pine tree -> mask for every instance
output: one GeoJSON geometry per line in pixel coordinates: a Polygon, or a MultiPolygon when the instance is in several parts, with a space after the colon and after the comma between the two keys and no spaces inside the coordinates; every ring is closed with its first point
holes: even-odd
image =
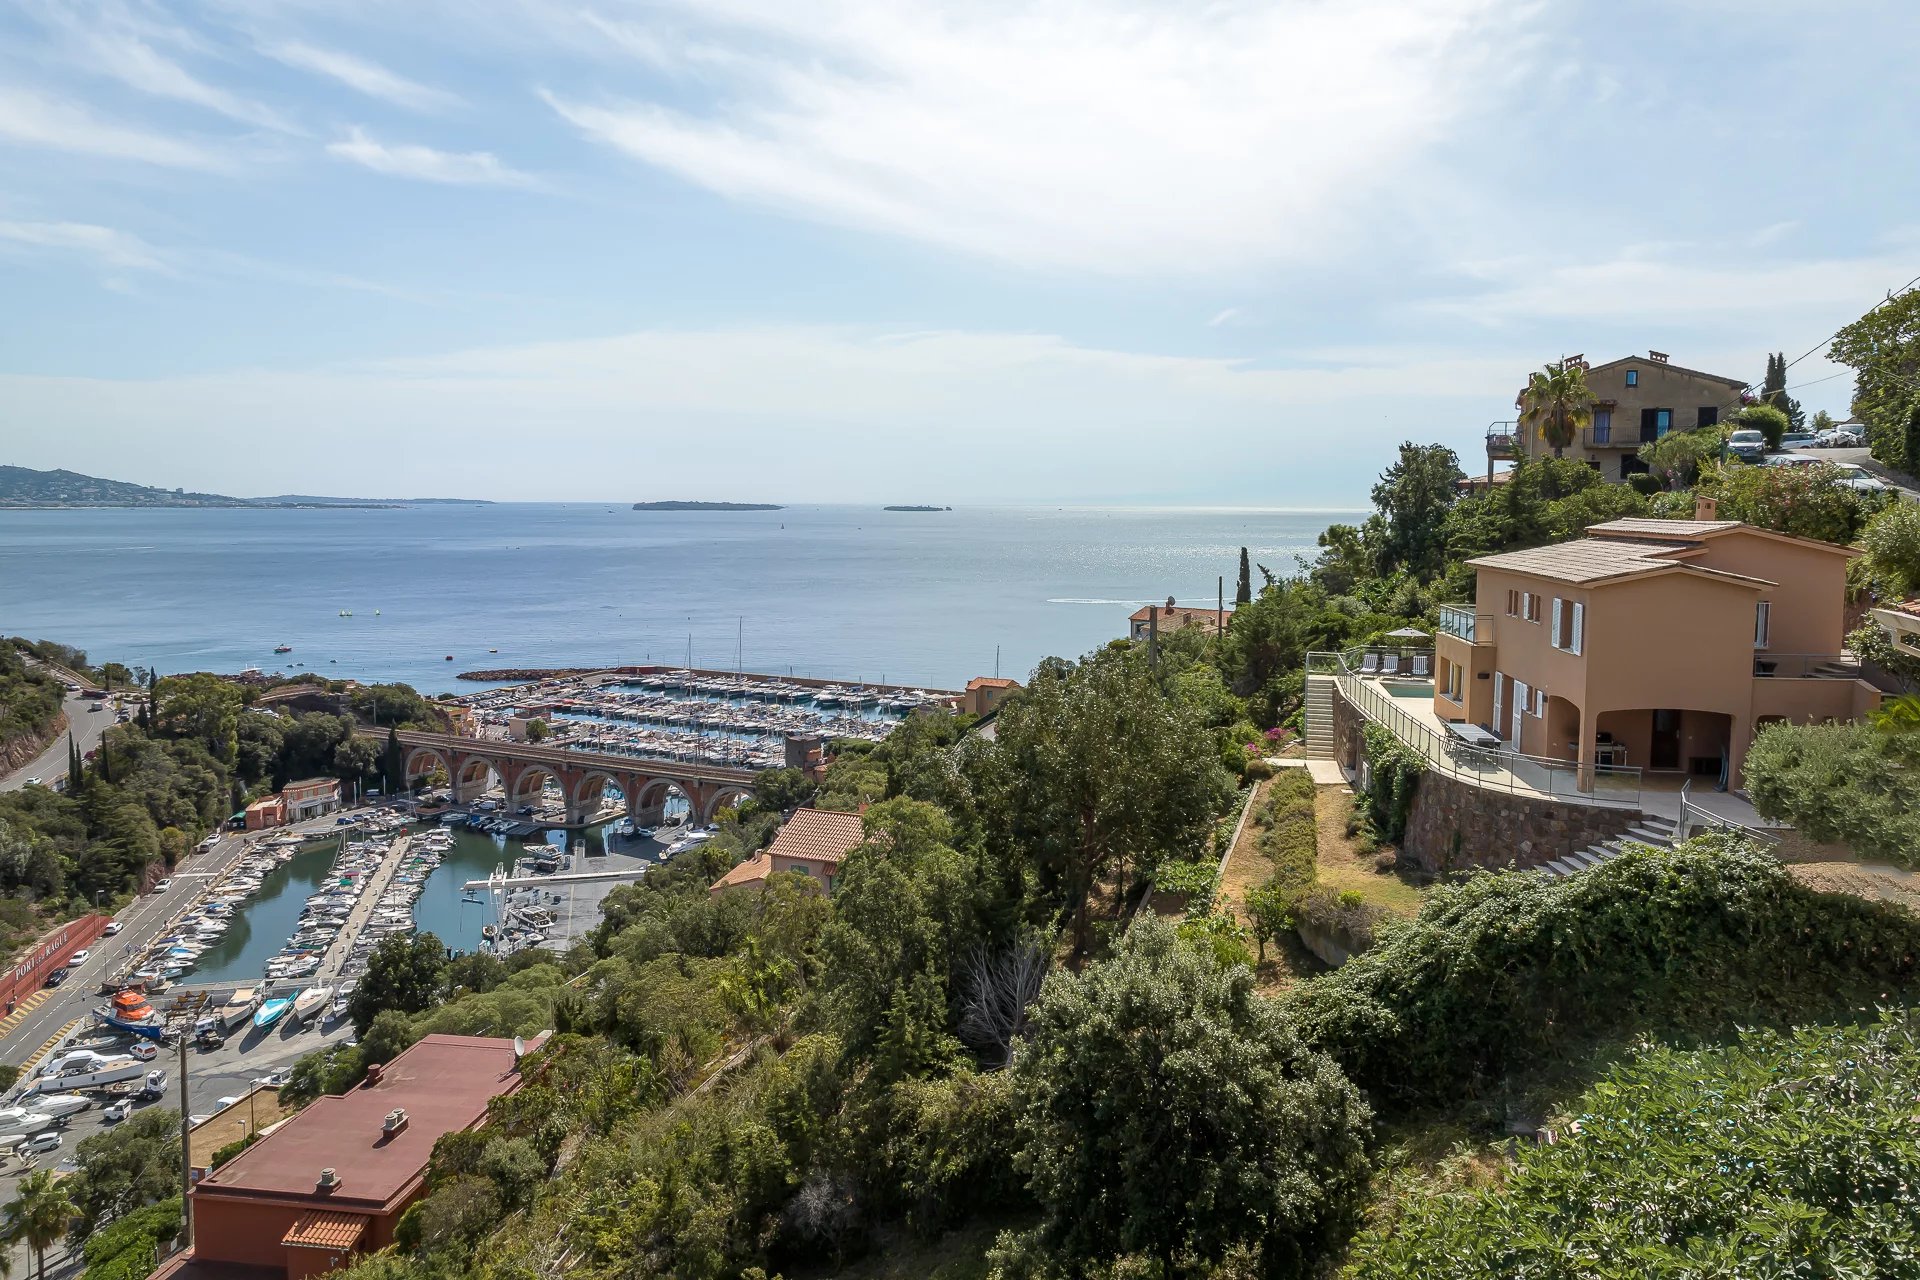
{"type": "Polygon", "coordinates": [[[1236,606],[1250,604],[1252,599],[1249,552],[1244,545],[1240,550],[1238,582],[1236,590],[1235,601],[1236,606]]]}
{"type": "Polygon", "coordinates": [[[1786,394],[1787,363],[1783,352],[1769,355],[1761,400],[1779,409],[1788,416],[1792,431],[1798,431],[1804,428],[1805,412],[1799,402],[1786,394]]]}

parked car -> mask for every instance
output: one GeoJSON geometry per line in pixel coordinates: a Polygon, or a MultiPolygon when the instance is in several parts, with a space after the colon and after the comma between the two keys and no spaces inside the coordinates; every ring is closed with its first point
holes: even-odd
{"type": "Polygon", "coordinates": [[[1778,467],[1789,467],[1820,464],[1825,460],[1806,454],[1795,453],[1776,453],[1763,458],[1763,465],[1778,467]]]}
{"type": "Polygon", "coordinates": [[[1858,464],[1850,463],[1835,464],[1842,473],[1841,483],[1863,492],[1884,492],[1888,487],[1885,483],[1858,464]]]}
{"type": "Polygon", "coordinates": [[[170,876],[157,881],[153,887],[152,892],[156,894],[163,893],[170,889],[172,882],[170,876]]]}
{"type": "Polygon", "coordinates": [[[252,1080],[253,1086],[278,1089],[285,1085],[289,1077],[289,1073],[285,1071],[276,1071],[252,1080]]]}
{"type": "Polygon", "coordinates": [[[132,1100],[124,1098],[111,1104],[102,1111],[103,1122],[116,1123],[127,1119],[133,1108],[132,1100]]]}
{"type": "Polygon", "coordinates": [[[1815,440],[1816,447],[1828,448],[1849,447],[1861,447],[1864,442],[1862,436],[1856,429],[1849,427],[1832,427],[1816,433],[1815,440]]]}
{"type": "Polygon", "coordinates": [[[15,1149],[20,1155],[27,1155],[55,1151],[60,1148],[62,1138],[60,1132],[49,1130],[30,1136],[15,1149]]]}
{"type": "Polygon", "coordinates": [[[63,967],[55,969],[46,979],[44,986],[49,989],[57,988],[65,981],[69,974],[69,970],[63,967]]]}
{"type": "Polygon", "coordinates": [[[140,1061],[152,1061],[157,1057],[159,1050],[151,1041],[136,1041],[128,1049],[129,1055],[140,1061]]]}
{"type": "Polygon", "coordinates": [[[1727,442],[1728,451],[1734,456],[1745,462],[1756,463],[1765,458],[1767,449],[1765,433],[1757,429],[1739,429],[1731,433],[1727,442]]]}
{"type": "Polygon", "coordinates": [[[1816,437],[1815,432],[1803,431],[1789,431],[1783,435],[1780,446],[1781,450],[1789,450],[1810,447],[1815,443],[1816,437]]]}
{"type": "Polygon", "coordinates": [[[72,953],[67,962],[67,968],[77,968],[90,958],[90,949],[82,948],[72,953]]]}
{"type": "Polygon", "coordinates": [[[124,926],[122,922],[115,920],[109,922],[103,930],[103,936],[111,937],[120,932],[124,926]]]}

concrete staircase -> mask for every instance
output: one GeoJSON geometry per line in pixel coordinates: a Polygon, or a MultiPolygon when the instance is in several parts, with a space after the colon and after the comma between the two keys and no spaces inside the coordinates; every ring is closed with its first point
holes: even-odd
{"type": "Polygon", "coordinates": [[[1574,874],[1618,857],[1628,843],[1641,844],[1670,849],[1675,844],[1676,824],[1671,820],[1653,815],[1642,814],[1624,835],[1589,847],[1535,868],[1554,878],[1574,874]]]}
{"type": "Polygon", "coordinates": [[[1335,756],[1334,699],[1337,681],[1333,675],[1307,674],[1305,682],[1305,695],[1303,719],[1304,731],[1304,754],[1309,758],[1331,759],[1335,756]]]}

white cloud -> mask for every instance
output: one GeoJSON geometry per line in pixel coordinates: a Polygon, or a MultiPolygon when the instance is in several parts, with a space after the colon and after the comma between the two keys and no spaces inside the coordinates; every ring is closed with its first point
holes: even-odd
{"type": "Polygon", "coordinates": [[[112,228],[86,223],[0,221],[0,240],[39,249],[69,252],[88,257],[105,266],[172,273],[171,269],[154,248],[135,235],[112,228]]]}
{"type": "Polygon", "coordinates": [[[1185,8],[1064,0],[1035,4],[897,6],[862,0],[733,0],[719,5],[682,0],[678,12],[701,36],[648,41],[631,55],[652,65],[687,47],[679,68],[721,86],[706,112],[550,90],[545,99],[583,133],[712,191],[834,223],[891,233],[998,260],[1126,274],[1233,270],[1314,258],[1330,240],[1347,237],[1383,191],[1420,191],[1417,171],[1429,147],[1500,96],[1525,58],[1522,0],[1376,0],[1278,5],[1248,0],[1185,8]]]}
{"type": "Polygon", "coordinates": [[[327,145],[328,153],[384,174],[443,184],[535,188],[543,185],[535,176],[510,168],[489,152],[449,152],[414,144],[388,144],[377,141],[356,126],[345,139],[327,145]]]}
{"type": "Polygon", "coordinates": [[[440,111],[460,105],[460,99],[455,95],[401,76],[378,64],[351,54],[298,41],[285,41],[264,46],[263,52],[285,64],[331,78],[364,95],[417,111],[440,111]]]}
{"type": "Polygon", "coordinates": [[[201,107],[240,122],[284,132],[299,132],[270,108],[201,79],[156,47],[157,42],[195,49],[199,42],[187,31],[150,22],[120,4],[104,3],[80,6],[60,3],[33,6],[46,24],[59,32],[73,62],[87,71],[113,78],[143,93],[201,107]]]}
{"type": "Polygon", "coordinates": [[[81,106],[29,90],[0,86],[0,142],[108,158],[133,160],[165,167],[219,171],[230,167],[225,158],[193,143],[97,118],[81,106]]]}
{"type": "Polygon", "coordinates": [[[1252,317],[1244,308],[1236,307],[1227,307],[1214,314],[1207,322],[1207,327],[1213,328],[1248,323],[1252,317]]]}

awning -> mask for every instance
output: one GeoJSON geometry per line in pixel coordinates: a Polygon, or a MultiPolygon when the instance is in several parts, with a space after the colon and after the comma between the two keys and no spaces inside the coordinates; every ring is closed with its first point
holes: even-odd
{"type": "Polygon", "coordinates": [[[371,1221],[364,1216],[328,1211],[309,1211],[298,1218],[283,1237],[281,1243],[285,1246],[345,1251],[353,1249],[366,1233],[371,1221]]]}

